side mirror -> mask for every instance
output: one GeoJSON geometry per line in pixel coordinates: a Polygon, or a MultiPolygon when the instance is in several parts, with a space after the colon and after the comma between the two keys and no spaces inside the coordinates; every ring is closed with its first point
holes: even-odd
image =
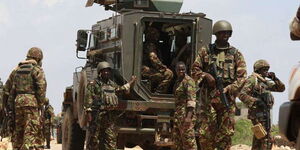
{"type": "Polygon", "coordinates": [[[87,30],[78,30],[77,33],[77,39],[76,41],[77,51],[86,51],[86,49],[88,42],[88,34],[87,30]]]}

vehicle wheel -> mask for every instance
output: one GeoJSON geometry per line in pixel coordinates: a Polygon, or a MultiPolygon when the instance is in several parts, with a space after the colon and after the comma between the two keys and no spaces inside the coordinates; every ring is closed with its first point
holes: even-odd
{"type": "Polygon", "coordinates": [[[75,121],[73,117],[73,113],[70,107],[69,108],[68,107],[65,115],[62,127],[62,150],[83,150],[84,148],[85,137],[85,133],[75,121]]]}
{"type": "Polygon", "coordinates": [[[300,150],[300,128],[299,128],[297,137],[296,142],[296,150],[300,150]]]}
{"type": "Polygon", "coordinates": [[[87,83],[87,76],[86,71],[82,71],[80,77],[78,92],[78,96],[76,100],[76,104],[78,112],[78,116],[79,124],[81,128],[85,127],[87,123],[87,119],[84,112],[85,112],[83,108],[84,104],[85,94],[87,83]]]}

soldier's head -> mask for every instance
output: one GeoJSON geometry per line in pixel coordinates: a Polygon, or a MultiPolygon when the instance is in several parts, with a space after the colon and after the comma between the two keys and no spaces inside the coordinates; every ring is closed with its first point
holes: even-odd
{"type": "Polygon", "coordinates": [[[160,32],[158,31],[159,30],[153,27],[148,27],[146,30],[146,31],[145,35],[146,41],[151,42],[157,42],[158,41],[160,36],[160,32]]]}
{"type": "Polygon", "coordinates": [[[97,71],[98,73],[100,78],[104,80],[108,80],[111,76],[111,69],[112,69],[109,63],[105,61],[101,62],[99,62],[97,66],[97,71]]]}
{"type": "Polygon", "coordinates": [[[261,60],[257,60],[254,64],[254,72],[255,72],[262,75],[263,77],[267,77],[268,75],[268,73],[270,66],[268,62],[266,60],[260,59],[261,60]]]}
{"type": "Polygon", "coordinates": [[[231,24],[228,21],[224,20],[219,20],[221,21],[217,21],[213,26],[213,33],[216,37],[217,42],[218,41],[222,41],[227,42],[231,36],[232,34],[232,30],[233,32],[231,24]]]}
{"type": "Polygon", "coordinates": [[[186,67],[184,62],[181,61],[177,63],[176,66],[176,73],[178,78],[183,78],[185,75],[186,71],[186,67]]]}
{"type": "Polygon", "coordinates": [[[41,64],[43,57],[43,53],[41,49],[37,47],[33,47],[29,49],[27,53],[27,59],[32,59],[36,60],[41,66],[41,64]]]}

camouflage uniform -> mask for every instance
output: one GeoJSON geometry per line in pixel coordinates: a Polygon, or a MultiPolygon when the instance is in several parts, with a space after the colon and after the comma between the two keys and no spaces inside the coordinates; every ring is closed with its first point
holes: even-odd
{"type": "MultiPolygon", "coordinates": [[[[93,124],[88,125],[93,128],[92,134],[90,129],[90,135],[88,140],[87,149],[90,150],[99,150],[99,148],[105,150],[117,150],[117,139],[116,126],[116,122],[119,112],[114,110],[100,110],[92,117],[96,120],[92,122],[98,122],[93,124]]],[[[106,93],[110,91],[110,94],[118,93],[122,91],[128,91],[130,87],[128,84],[120,87],[110,80],[106,83],[97,78],[97,79],[87,84],[87,88],[86,95],[85,104],[84,108],[86,112],[90,112],[95,110],[99,110],[99,105],[105,106],[107,105],[104,99],[106,99],[106,93]]]]}
{"type": "Polygon", "coordinates": [[[12,140],[13,148],[17,150],[42,149],[43,145],[41,139],[39,139],[41,132],[42,127],[41,124],[40,107],[44,104],[45,100],[46,88],[46,82],[43,70],[39,65],[37,61],[42,59],[42,53],[39,48],[33,47],[28,51],[27,58],[25,61],[19,63],[19,65],[13,70],[8,79],[5,85],[5,90],[4,88],[5,95],[10,97],[8,103],[14,103],[15,111],[15,128],[14,132],[12,136],[12,140]]]}
{"type": "Polygon", "coordinates": [[[231,145],[231,137],[234,133],[234,125],[235,103],[235,99],[239,91],[241,85],[246,77],[246,64],[243,56],[237,49],[233,47],[228,44],[228,48],[219,49],[215,44],[211,46],[216,48],[213,51],[207,46],[202,47],[198,52],[198,54],[194,63],[192,66],[192,76],[197,83],[200,83],[200,91],[201,95],[200,102],[200,107],[197,111],[198,116],[200,120],[200,127],[199,132],[200,140],[199,142],[201,146],[208,150],[212,150],[216,147],[220,149],[229,149],[231,145]],[[231,106],[228,111],[221,101],[216,89],[212,89],[208,87],[204,79],[205,77],[205,73],[209,73],[212,71],[210,65],[215,62],[218,69],[218,75],[223,78],[224,87],[227,89],[227,97],[231,106]]]}
{"type": "Polygon", "coordinates": [[[196,92],[195,83],[193,79],[187,75],[185,75],[184,79],[181,81],[177,81],[175,87],[175,91],[174,93],[176,98],[175,101],[175,111],[174,118],[175,116],[174,125],[174,141],[176,146],[176,150],[197,150],[197,144],[196,144],[194,127],[195,119],[196,119],[194,114],[193,116],[193,121],[190,127],[188,127],[188,128],[184,126],[184,121],[187,114],[187,108],[195,108],[196,104],[196,92]]]}
{"type": "MultiPolygon", "coordinates": [[[[260,123],[265,127],[266,121],[266,120],[263,116],[259,117],[256,115],[263,112],[262,108],[256,107],[255,103],[259,97],[258,96],[263,94],[264,93],[271,93],[271,91],[278,92],[283,92],[285,89],[285,85],[278,79],[276,77],[274,81],[268,80],[260,75],[259,73],[253,72],[253,74],[249,76],[245,82],[245,84],[241,91],[239,98],[242,102],[246,104],[249,109],[248,112],[248,118],[252,121],[253,125],[260,123]]],[[[269,147],[271,148],[272,142],[272,138],[270,134],[268,134],[268,136],[264,138],[260,139],[258,139],[254,136],[253,135],[252,150],[271,150],[267,148],[268,144],[268,140],[270,145],[269,147]]],[[[274,101],[272,96],[271,99],[270,106],[268,106],[268,107],[272,108],[274,101]]],[[[271,129],[267,130],[265,131],[270,133],[271,129]]]]}
{"type": "Polygon", "coordinates": [[[159,35],[159,31],[156,29],[151,27],[147,30],[151,30],[146,33],[146,40],[150,39],[154,39],[154,40],[150,40],[145,43],[144,42],[143,59],[142,75],[143,79],[149,79],[151,83],[151,90],[156,92],[159,93],[167,93],[171,82],[173,77],[173,72],[165,65],[163,63],[160,59],[160,55],[158,46],[159,44],[156,40],[158,40],[159,35]]]}
{"type": "Polygon", "coordinates": [[[49,104],[45,106],[44,115],[44,134],[43,134],[45,138],[47,144],[47,148],[50,148],[51,134],[51,130],[53,127],[54,115],[55,117],[53,107],[49,104]]]}
{"type": "Polygon", "coordinates": [[[299,38],[300,38],[300,23],[298,18],[296,17],[295,16],[293,20],[290,24],[290,30],[293,35],[299,38]]]}

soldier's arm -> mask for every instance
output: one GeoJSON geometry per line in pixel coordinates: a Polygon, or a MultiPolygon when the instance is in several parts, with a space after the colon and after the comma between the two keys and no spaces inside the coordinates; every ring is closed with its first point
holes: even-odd
{"type": "Polygon", "coordinates": [[[150,61],[154,68],[160,72],[164,72],[167,68],[160,60],[157,55],[156,53],[152,52],[150,52],[149,55],[150,61]]]}
{"type": "Polygon", "coordinates": [[[249,108],[251,108],[256,100],[256,98],[252,97],[251,94],[253,91],[255,85],[255,81],[256,82],[254,77],[249,77],[245,82],[245,84],[241,90],[240,94],[239,95],[239,99],[249,108]]]}
{"type": "Polygon", "coordinates": [[[4,86],[3,91],[4,96],[8,97],[10,93],[10,91],[12,88],[13,83],[13,79],[15,75],[16,71],[16,69],[14,69],[9,76],[9,77],[6,82],[4,86]]]}
{"type": "Polygon", "coordinates": [[[35,92],[36,97],[40,104],[40,106],[44,105],[46,100],[46,91],[47,85],[44,72],[42,68],[38,67],[34,67],[32,74],[35,82],[36,84],[36,94],[35,92]]]}
{"type": "Polygon", "coordinates": [[[203,72],[203,59],[206,57],[208,60],[207,48],[205,47],[201,47],[203,48],[199,49],[198,53],[194,62],[192,65],[191,74],[192,78],[199,83],[203,80],[205,76],[205,72],[203,72]]]}
{"type": "Polygon", "coordinates": [[[84,109],[87,113],[88,112],[92,111],[92,105],[94,98],[93,100],[94,95],[93,97],[94,93],[94,84],[95,84],[93,80],[91,83],[90,81],[87,85],[86,91],[85,94],[84,109]]]}
{"type": "Polygon", "coordinates": [[[188,80],[187,83],[187,88],[186,86],[187,90],[187,94],[186,92],[188,98],[187,99],[187,107],[195,108],[196,106],[196,87],[195,82],[192,78],[191,80],[188,80]]]}
{"type": "Polygon", "coordinates": [[[247,79],[246,63],[244,58],[242,54],[238,51],[237,52],[235,57],[236,71],[236,80],[231,84],[226,87],[225,86],[225,91],[229,91],[231,94],[238,95],[241,89],[244,84],[246,77],[247,79]]]}
{"type": "Polygon", "coordinates": [[[283,92],[285,90],[285,86],[284,83],[282,83],[277,77],[276,79],[275,77],[274,82],[267,82],[268,86],[268,90],[275,92],[283,92]]]}

